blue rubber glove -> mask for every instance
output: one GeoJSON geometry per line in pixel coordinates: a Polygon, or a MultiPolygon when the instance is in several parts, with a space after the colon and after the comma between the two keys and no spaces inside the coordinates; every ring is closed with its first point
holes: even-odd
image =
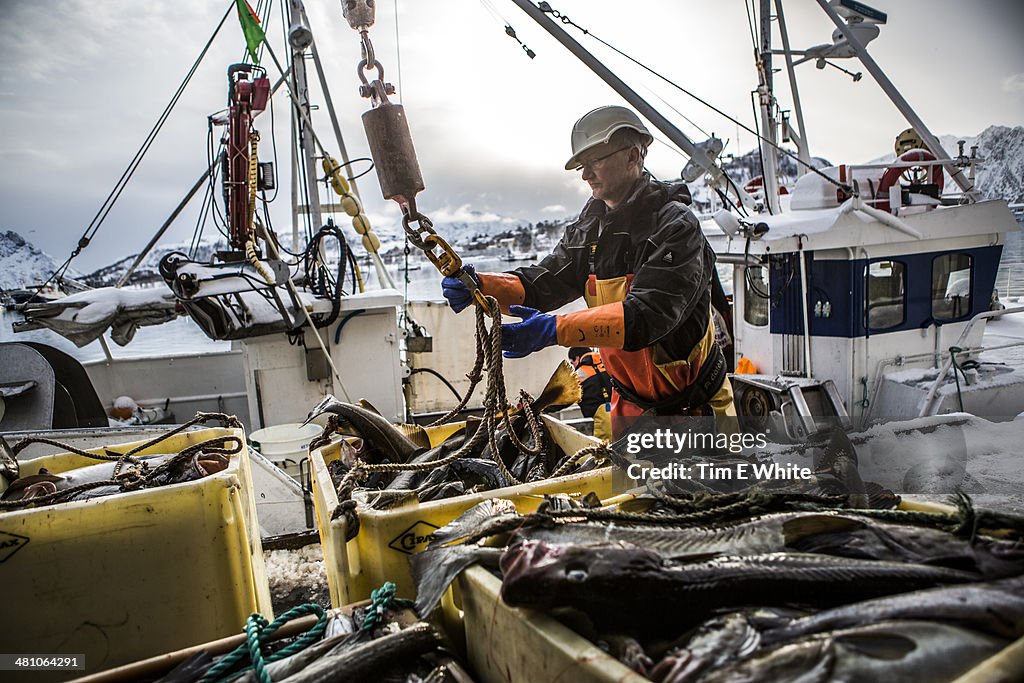
{"type": "MultiPolygon", "coordinates": [[[[472,303],[473,297],[469,290],[463,282],[455,277],[444,277],[442,281],[442,291],[451,308],[455,313],[459,313],[472,303]]],[[[475,272],[475,267],[469,264],[463,264],[463,270],[471,276],[479,287],[480,281],[475,272]]]]}
{"type": "Polygon", "coordinates": [[[522,319],[520,323],[502,324],[502,341],[503,357],[508,358],[522,358],[535,351],[557,344],[557,330],[556,315],[544,313],[532,308],[514,305],[509,307],[509,313],[522,319]]]}

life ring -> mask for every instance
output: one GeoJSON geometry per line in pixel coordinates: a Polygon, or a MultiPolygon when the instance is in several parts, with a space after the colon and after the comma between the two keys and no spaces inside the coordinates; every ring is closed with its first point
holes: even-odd
{"type": "MultiPolygon", "coordinates": [[[[897,167],[888,167],[882,175],[875,196],[877,200],[875,206],[879,209],[887,212],[891,210],[889,198],[889,189],[898,183],[901,178],[915,182],[921,182],[915,177],[914,167],[897,167]]],[[[935,161],[936,157],[926,149],[911,149],[900,155],[896,161],[906,163],[935,161]]],[[[940,195],[944,187],[944,175],[942,166],[938,165],[927,166],[928,182],[937,186],[940,195]]]]}

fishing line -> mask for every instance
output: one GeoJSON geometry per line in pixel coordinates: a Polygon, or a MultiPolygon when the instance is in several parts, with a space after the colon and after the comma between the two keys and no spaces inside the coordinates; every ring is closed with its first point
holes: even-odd
{"type": "Polygon", "coordinates": [[[394,14],[395,34],[397,63],[396,67],[398,76],[397,80],[398,84],[398,93],[399,105],[403,102],[402,98],[403,94],[402,79],[401,48],[401,43],[399,29],[399,23],[398,0],[394,0],[394,14]]]}

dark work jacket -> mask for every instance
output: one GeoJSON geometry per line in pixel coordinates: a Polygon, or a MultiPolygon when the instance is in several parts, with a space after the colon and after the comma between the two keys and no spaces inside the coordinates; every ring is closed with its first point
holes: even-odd
{"type": "Polygon", "coordinates": [[[691,198],[685,183],[655,181],[646,172],[636,183],[625,201],[611,212],[601,200],[589,199],[578,219],[569,225],[553,251],[538,264],[515,269],[525,289],[524,305],[544,311],[554,310],[580,297],[591,272],[600,280],[635,275],[624,302],[624,351],[636,351],[657,343],[670,358],[684,359],[707,332],[710,314],[710,283],[714,273],[715,256],[689,206],[691,198]]]}

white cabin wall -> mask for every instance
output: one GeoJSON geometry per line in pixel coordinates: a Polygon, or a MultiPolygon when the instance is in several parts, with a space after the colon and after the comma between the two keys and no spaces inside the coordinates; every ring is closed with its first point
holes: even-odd
{"type": "Polygon", "coordinates": [[[397,305],[401,303],[402,296],[393,290],[380,290],[343,298],[338,320],[319,331],[340,376],[340,383],[330,376],[310,381],[307,372],[307,348],[314,362],[320,362],[322,353],[310,329],[305,330],[305,346],[292,345],[284,334],[256,337],[242,342],[246,382],[249,398],[249,410],[253,429],[280,424],[304,421],[309,411],[329,392],[342,401],[354,402],[366,398],[388,421],[404,421],[404,402],[401,389],[400,341],[397,320],[397,305]],[[347,315],[358,310],[364,311],[350,318],[343,326],[339,342],[334,342],[337,327],[347,315]]]}

